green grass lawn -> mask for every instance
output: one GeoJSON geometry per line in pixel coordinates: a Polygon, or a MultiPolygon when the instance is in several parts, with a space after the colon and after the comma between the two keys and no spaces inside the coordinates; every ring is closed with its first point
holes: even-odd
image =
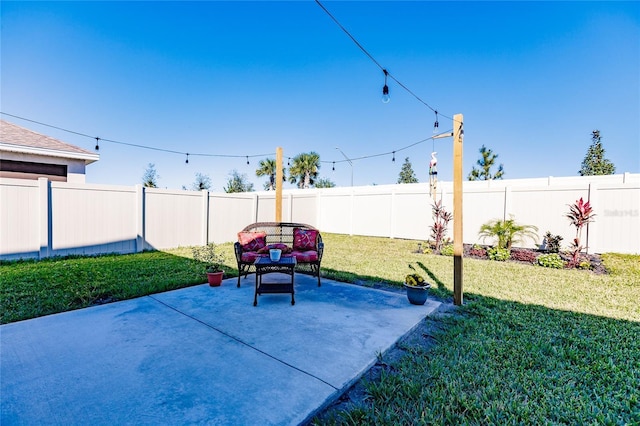
{"type": "MultiPolygon", "coordinates": [[[[342,424],[640,424],[640,256],[606,254],[603,258],[610,274],[596,275],[588,271],[551,269],[515,263],[464,259],[464,282],[465,304],[455,316],[438,319],[440,330],[434,337],[438,343],[432,348],[409,347],[407,354],[388,372],[367,386],[369,397],[366,403],[327,421],[342,424]]],[[[4,263],[0,265],[1,322],[5,323],[88,306],[108,300],[119,300],[205,282],[205,277],[191,257],[187,248],[163,252],[150,252],[132,255],[4,263]]],[[[415,241],[323,234],[326,246],[322,276],[365,285],[380,283],[399,286],[412,266],[433,284],[434,296],[452,300],[453,258],[413,253],[417,246],[415,241]]],[[[231,244],[220,246],[228,256],[228,276],[236,276],[231,244]]]]}

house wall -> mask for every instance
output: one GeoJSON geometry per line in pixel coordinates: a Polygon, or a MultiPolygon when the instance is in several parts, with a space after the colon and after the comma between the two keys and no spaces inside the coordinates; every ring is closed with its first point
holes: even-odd
{"type": "MultiPolygon", "coordinates": [[[[67,175],[66,180],[56,176],[46,176],[51,180],[60,181],[64,181],[72,183],[85,183],[85,174],[86,168],[84,160],[59,157],[52,157],[32,154],[20,153],[8,151],[2,151],[2,159],[7,160],[21,161],[37,163],[67,165],[67,175]]],[[[0,172],[0,177],[5,178],[10,178],[31,179],[36,180],[43,175],[37,175],[9,172],[0,172]]]]}
{"type": "MultiPolygon", "coordinates": [[[[65,182],[51,182],[43,178],[36,181],[0,178],[0,259],[33,258],[72,254],[129,253],[145,250],[235,241],[238,231],[255,221],[273,221],[275,216],[275,193],[266,191],[237,194],[169,190],[65,182]]],[[[563,245],[568,246],[576,234],[565,215],[569,206],[579,198],[591,201],[596,215],[595,222],[590,224],[585,235],[590,252],[640,253],[640,173],[608,176],[530,179],[476,182],[463,182],[463,242],[482,243],[478,236],[480,226],[490,220],[514,217],[518,223],[538,226],[539,244],[546,230],[563,237],[563,245]]],[[[428,240],[432,221],[428,183],[300,190],[286,190],[283,194],[283,220],[310,224],[324,232],[421,240],[428,240]]],[[[436,193],[447,211],[453,211],[452,182],[441,182],[436,193]]],[[[450,223],[448,236],[452,237],[453,223],[450,223]]],[[[535,242],[527,241],[523,246],[535,246],[535,242]]]]}

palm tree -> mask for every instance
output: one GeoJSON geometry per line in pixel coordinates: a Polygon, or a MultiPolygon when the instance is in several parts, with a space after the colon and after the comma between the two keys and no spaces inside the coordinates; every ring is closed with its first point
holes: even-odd
{"type": "Polygon", "coordinates": [[[320,158],[318,153],[312,152],[300,154],[293,158],[289,171],[289,182],[293,184],[297,184],[298,188],[304,189],[309,188],[313,185],[318,175],[318,171],[320,167],[320,158]]]}
{"type": "MultiPolygon", "coordinates": [[[[265,189],[270,190],[275,190],[276,178],[276,159],[268,158],[264,160],[260,160],[259,167],[256,171],[256,176],[260,177],[265,176],[269,177],[268,183],[265,183],[265,189]]],[[[286,180],[285,173],[286,169],[283,167],[283,181],[286,180]]]]}
{"type": "Polygon", "coordinates": [[[523,242],[522,241],[527,238],[531,238],[534,242],[537,242],[537,235],[538,227],[531,225],[517,224],[512,216],[509,220],[493,220],[486,223],[481,226],[479,234],[483,239],[492,238],[496,240],[498,248],[505,248],[510,250],[513,243],[523,242]]]}

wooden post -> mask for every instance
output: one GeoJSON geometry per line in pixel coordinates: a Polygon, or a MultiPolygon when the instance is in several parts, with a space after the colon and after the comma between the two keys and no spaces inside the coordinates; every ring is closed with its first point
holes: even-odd
{"type": "Polygon", "coordinates": [[[462,184],[463,172],[463,114],[456,114],[453,118],[453,127],[454,131],[453,140],[453,195],[454,247],[454,305],[463,305],[463,208],[462,204],[463,194],[462,184]]]}
{"type": "Polygon", "coordinates": [[[282,222],[282,190],[283,180],[282,155],[283,151],[281,147],[277,147],[276,152],[276,182],[275,213],[275,222],[282,222]]]}

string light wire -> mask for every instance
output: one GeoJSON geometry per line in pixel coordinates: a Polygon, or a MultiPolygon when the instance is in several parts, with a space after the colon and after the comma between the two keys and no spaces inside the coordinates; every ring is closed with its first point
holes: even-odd
{"type": "MultiPolygon", "coordinates": [[[[138,144],[130,143],[103,138],[96,137],[83,133],[52,125],[34,120],[0,111],[0,114],[5,115],[44,126],[80,136],[90,138],[102,142],[106,142],[133,147],[181,155],[186,155],[188,161],[188,156],[190,156],[232,158],[248,158],[259,157],[265,157],[275,155],[275,153],[244,155],[217,154],[203,153],[190,153],[168,149],[138,144]]],[[[96,147],[99,145],[96,142],[96,147]]]]}
{"type": "MultiPolygon", "coordinates": [[[[75,131],[34,120],[4,112],[0,111],[0,114],[52,128],[62,131],[96,140],[96,141],[107,142],[145,149],[148,149],[157,151],[182,155],[186,156],[186,163],[188,164],[189,156],[213,157],[228,158],[245,158],[249,164],[249,158],[274,156],[275,153],[258,154],[248,155],[215,154],[201,153],[191,153],[172,150],[136,144],[129,143],[91,136],[81,132],[75,131]]],[[[350,158],[350,160],[355,161],[391,155],[393,155],[394,160],[397,152],[403,151],[430,140],[434,140],[439,135],[437,135],[418,141],[404,147],[381,153],[350,158]]],[[[337,163],[345,162],[348,160],[322,161],[321,159],[320,163],[331,163],[333,167],[337,163]]],[[[440,134],[449,134],[453,135],[453,129],[440,134]]],[[[291,157],[288,157],[288,165],[290,166],[291,157]]]]}
{"type": "MultiPolygon", "coordinates": [[[[356,45],[374,64],[378,67],[390,78],[422,104],[434,112],[436,112],[436,109],[430,105],[416,94],[384,68],[362,45],[329,11],[319,0],[315,0],[316,3],[356,45]]],[[[453,120],[453,118],[440,113],[440,116],[453,120]]]]}
{"type": "MultiPolygon", "coordinates": [[[[216,154],[204,153],[190,153],[145,145],[130,143],[98,137],[41,122],[23,117],[0,111],[0,114],[52,128],[69,133],[97,140],[95,149],[99,151],[99,141],[127,146],[181,155],[186,155],[186,163],[188,163],[188,157],[191,156],[229,158],[240,158],[245,157],[249,165],[249,158],[260,157],[266,157],[274,155],[274,153],[246,155],[216,154]]],[[[386,76],[390,78],[422,104],[434,112],[436,116],[436,123],[438,123],[438,115],[453,120],[453,118],[439,112],[416,94],[383,67],[364,47],[331,13],[319,0],[314,1],[354,43],[386,76]]],[[[382,153],[351,158],[352,161],[362,160],[384,156],[391,154],[393,156],[392,161],[395,161],[395,153],[399,152],[430,140],[435,144],[435,135],[401,148],[382,153]]],[[[338,163],[346,162],[348,160],[338,160],[334,161],[320,161],[320,163],[332,163],[333,168],[338,163]]],[[[452,134],[452,130],[440,134],[448,133],[452,134]]]]}

